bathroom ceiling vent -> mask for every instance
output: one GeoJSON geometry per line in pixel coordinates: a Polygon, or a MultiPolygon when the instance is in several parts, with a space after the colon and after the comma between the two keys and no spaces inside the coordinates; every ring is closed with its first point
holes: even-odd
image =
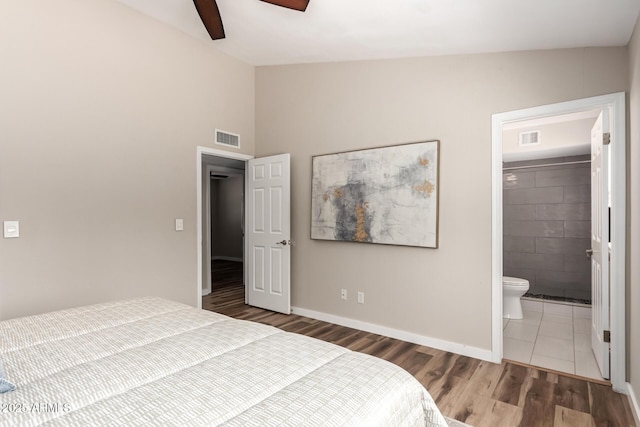
{"type": "Polygon", "coordinates": [[[240,148],[240,135],[216,129],[215,132],[215,143],[217,144],[235,148],[240,148]]]}
{"type": "Polygon", "coordinates": [[[540,130],[535,131],[521,132],[519,135],[519,146],[524,146],[535,145],[540,144],[540,130]]]}

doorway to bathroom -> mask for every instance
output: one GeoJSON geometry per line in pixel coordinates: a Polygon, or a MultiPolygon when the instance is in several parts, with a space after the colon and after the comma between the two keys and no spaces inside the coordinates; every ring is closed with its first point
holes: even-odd
{"type": "Polygon", "coordinates": [[[624,93],[620,93],[493,115],[493,244],[493,356],[498,361],[505,358],[587,377],[609,377],[609,372],[600,373],[595,364],[591,344],[591,329],[607,328],[613,337],[610,348],[606,348],[607,363],[611,359],[610,376],[614,389],[623,390],[625,377],[624,328],[625,171],[625,132],[624,93]],[[592,289],[592,263],[586,256],[592,248],[591,207],[591,130],[599,115],[609,113],[611,144],[606,150],[610,155],[609,175],[612,191],[602,203],[611,207],[611,242],[610,301],[603,300],[592,289]],[[502,275],[529,279],[529,292],[522,302],[525,318],[520,320],[502,320],[502,275]]]}

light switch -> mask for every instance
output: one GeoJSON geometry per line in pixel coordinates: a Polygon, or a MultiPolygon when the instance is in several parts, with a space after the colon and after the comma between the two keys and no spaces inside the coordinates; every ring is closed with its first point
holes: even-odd
{"type": "Polygon", "coordinates": [[[184,230],[184,226],[183,219],[176,219],[175,222],[175,230],[178,231],[182,231],[184,230]]]}
{"type": "Polygon", "coordinates": [[[15,238],[19,237],[19,221],[4,221],[3,226],[4,224],[4,238],[15,238]]]}

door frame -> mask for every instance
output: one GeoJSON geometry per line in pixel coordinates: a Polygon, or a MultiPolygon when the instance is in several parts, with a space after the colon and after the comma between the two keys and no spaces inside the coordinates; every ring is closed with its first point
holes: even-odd
{"type": "MultiPolygon", "coordinates": [[[[204,174],[207,174],[207,179],[209,179],[207,168],[202,169],[202,162],[205,155],[227,158],[238,160],[247,161],[254,158],[255,156],[225,151],[202,146],[197,146],[196,155],[196,198],[197,202],[196,231],[197,261],[197,288],[196,297],[197,295],[196,307],[202,309],[203,283],[203,195],[203,182],[205,178],[204,174]]],[[[244,241],[245,252],[246,251],[247,243],[245,234],[244,241]]]]}
{"type": "Polygon", "coordinates": [[[626,364],[625,299],[626,283],[625,279],[626,223],[626,115],[625,92],[610,94],[496,114],[492,114],[492,313],[492,362],[501,363],[503,354],[502,289],[503,261],[503,231],[502,168],[503,162],[502,143],[503,125],[512,122],[546,117],[598,109],[608,109],[610,113],[612,143],[610,147],[611,199],[611,223],[610,300],[611,355],[610,380],[614,391],[626,394],[626,364]]]}

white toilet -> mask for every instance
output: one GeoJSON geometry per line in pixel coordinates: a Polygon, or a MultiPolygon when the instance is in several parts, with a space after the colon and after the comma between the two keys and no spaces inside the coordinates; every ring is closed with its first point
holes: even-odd
{"type": "Polygon", "coordinates": [[[503,276],[503,317],[510,319],[522,319],[523,315],[521,302],[521,298],[529,289],[529,281],[525,279],[503,276]]]}

